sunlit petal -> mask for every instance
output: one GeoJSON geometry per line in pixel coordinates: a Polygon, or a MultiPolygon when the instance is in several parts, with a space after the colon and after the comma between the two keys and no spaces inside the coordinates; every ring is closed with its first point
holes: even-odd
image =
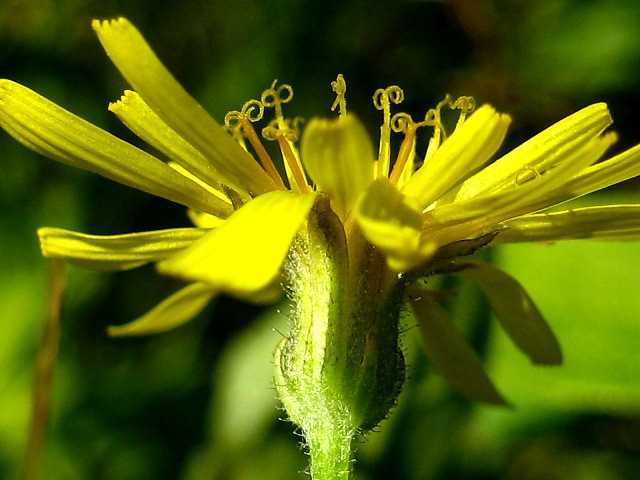
{"type": "Polygon", "coordinates": [[[200,283],[194,283],[183,288],[166,299],[142,316],[124,325],[108,327],[108,333],[113,336],[122,336],[145,335],[163,332],[179,327],[191,320],[202,311],[217,293],[208,284],[200,283]]]}
{"type": "Polygon", "coordinates": [[[593,138],[601,134],[612,122],[607,106],[603,103],[598,103],[585,108],[561,120],[486,167],[465,182],[456,196],[456,201],[471,198],[485,192],[507,187],[517,181],[522,181],[526,179],[525,175],[540,175],[563,160],[573,152],[580,149],[593,138]]]}
{"type": "Polygon", "coordinates": [[[585,239],[626,241],[640,239],[640,205],[610,205],[605,206],[580,208],[550,213],[529,215],[510,220],[503,224],[504,228],[491,243],[540,242],[566,240],[585,239]]]}
{"type": "Polygon", "coordinates": [[[454,132],[406,183],[403,188],[403,193],[413,196],[419,200],[423,208],[427,207],[475,169],[485,164],[490,159],[500,146],[505,136],[511,120],[508,115],[498,113],[490,106],[484,105],[475,112],[458,128],[454,132]]]}
{"type": "Polygon", "coordinates": [[[326,192],[330,197],[334,206],[344,217],[352,208],[359,195],[364,192],[373,178],[372,162],[375,156],[374,150],[369,137],[362,123],[355,116],[347,115],[334,120],[318,119],[313,119],[305,129],[301,141],[301,159],[311,178],[320,191],[326,192]]]}
{"type": "Polygon", "coordinates": [[[615,139],[611,134],[600,137],[593,137],[578,149],[574,150],[556,167],[539,176],[530,179],[522,184],[515,182],[510,186],[486,193],[469,199],[443,205],[425,213],[425,222],[427,227],[423,233],[423,238],[443,244],[460,239],[469,237],[479,232],[488,233],[486,229],[494,228],[498,230],[498,223],[547,208],[579,196],[574,188],[570,186],[573,178],[601,157],[615,139]]]}
{"type": "Polygon", "coordinates": [[[151,262],[159,261],[188,247],[195,241],[205,234],[206,230],[191,228],[173,229],[120,235],[104,236],[90,235],[57,228],[39,228],[38,234],[43,255],[48,258],[58,258],[79,266],[95,270],[111,271],[132,269],[151,262]]]}
{"type": "Polygon", "coordinates": [[[159,263],[158,268],[161,273],[175,276],[188,280],[208,283],[214,288],[246,298],[266,288],[279,278],[280,269],[290,245],[314,203],[315,194],[299,195],[286,192],[272,192],[259,197],[240,208],[220,226],[204,236],[189,248],[159,263]]]}
{"type": "Polygon", "coordinates": [[[69,165],[94,172],[121,183],[211,214],[226,216],[232,211],[231,206],[154,157],[67,111],[29,89],[9,80],[0,80],[0,125],[16,139],[31,149],[48,157],[69,165]]]}
{"type": "MultiPolygon", "coordinates": [[[[238,145],[233,139],[179,84],[157,57],[136,28],[125,18],[109,21],[94,21],[92,25],[108,55],[129,83],[167,125],[210,160],[215,168],[207,178],[213,182],[218,182],[215,172],[219,172],[234,189],[240,191],[245,190],[254,195],[261,194],[276,188],[274,183],[249,154],[238,145]]],[[[206,170],[200,170],[200,174],[206,174],[206,170]]]]}
{"type": "Polygon", "coordinates": [[[355,212],[355,217],[365,237],[370,242],[381,250],[387,257],[388,263],[391,268],[398,271],[405,271],[418,264],[423,260],[420,249],[420,240],[422,228],[422,216],[419,210],[407,204],[403,195],[384,177],[380,177],[373,182],[358,202],[355,212]]]}
{"type": "Polygon", "coordinates": [[[564,192],[564,200],[588,194],[636,177],[640,175],[640,145],[637,145],[611,158],[591,166],[586,169],[567,181],[566,185],[560,190],[560,194],[564,192]],[[568,198],[569,194],[574,194],[568,198]]]}
{"type": "Polygon", "coordinates": [[[218,192],[223,192],[220,183],[225,183],[226,180],[202,154],[167,125],[144,101],[136,92],[126,91],[119,101],[109,104],[109,110],[116,114],[125,125],[148,144],[155,148],[192,175],[202,184],[214,189],[218,192]]]}

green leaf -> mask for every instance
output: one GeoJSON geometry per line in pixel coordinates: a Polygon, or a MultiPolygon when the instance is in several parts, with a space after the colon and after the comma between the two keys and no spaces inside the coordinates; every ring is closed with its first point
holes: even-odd
{"type": "Polygon", "coordinates": [[[456,263],[463,268],[454,274],[476,281],[487,297],[503,328],[519,348],[535,363],[541,364],[556,365],[562,363],[562,353],[558,341],[530,297],[521,285],[512,277],[498,268],[485,263],[470,261],[461,261],[456,263]]]}

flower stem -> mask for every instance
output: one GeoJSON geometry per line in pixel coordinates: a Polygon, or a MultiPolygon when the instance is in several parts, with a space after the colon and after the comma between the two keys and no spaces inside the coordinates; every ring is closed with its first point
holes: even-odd
{"type": "Polygon", "coordinates": [[[352,448],[353,438],[353,434],[348,432],[340,431],[330,420],[324,425],[318,425],[315,434],[305,436],[308,446],[311,459],[310,471],[313,480],[348,480],[351,476],[353,462],[352,458],[353,452],[352,448]]]}

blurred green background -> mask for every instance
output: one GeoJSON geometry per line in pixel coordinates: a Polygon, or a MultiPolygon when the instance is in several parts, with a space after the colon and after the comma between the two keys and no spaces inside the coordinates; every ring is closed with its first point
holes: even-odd
{"type": "MultiPolygon", "coordinates": [[[[615,152],[640,141],[636,118],[640,103],[640,2],[619,0],[465,1],[268,0],[262,1],[0,0],[0,77],[14,79],[127,140],[140,144],[105,108],[127,87],[103,52],[90,27],[90,19],[125,16],[134,22],[177,78],[218,119],[262,92],[275,78],[295,86],[296,100],[286,107],[290,115],[326,115],[333,100],[329,84],[339,72],[347,78],[349,105],[376,135],[380,117],[369,101],[375,89],[397,83],[406,91],[405,109],[418,116],[447,94],[475,96],[479,103],[490,102],[516,119],[506,145],[513,146],[574,111],[596,101],[608,102],[621,137],[615,152]]],[[[473,286],[443,279],[440,286],[457,290],[450,315],[486,356],[492,378],[516,409],[506,410],[474,405],[449,390],[425,361],[411,317],[404,320],[403,344],[410,367],[407,385],[392,416],[358,448],[357,479],[583,480],[635,479],[640,477],[640,288],[636,273],[640,268],[640,244],[570,243],[559,245],[508,246],[485,254],[523,282],[557,333],[565,350],[566,366],[556,369],[532,367],[494,328],[487,306],[473,286]]],[[[151,267],[112,276],[71,269],[66,303],[50,439],[42,480],[232,480],[300,479],[307,462],[291,424],[283,421],[271,382],[271,355],[287,325],[286,304],[263,310],[222,297],[197,320],[176,331],[150,338],[109,339],[104,327],[137,317],[177,287],[173,281],[157,277],[151,267]]],[[[17,478],[27,433],[35,353],[45,309],[48,264],[39,255],[35,229],[45,225],[109,234],[188,225],[183,208],[31,154],[2,131],[0,145],[0,478],[17,478]]],[[[589,199],[594,202],[640,202],[636,180],[589,199]]]]}

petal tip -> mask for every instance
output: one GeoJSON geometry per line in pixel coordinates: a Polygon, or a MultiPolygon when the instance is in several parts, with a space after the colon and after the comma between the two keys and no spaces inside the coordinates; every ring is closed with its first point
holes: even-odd
{"type": "Polygon", "coordinates": [[[118,28],[122,29],[131,27],[133,25],[124,17],[117,17],[119,18],[103,20],[97,19],[92,20],[91,27],[98,33],[105,30],[109,28],[118,28]]]}

